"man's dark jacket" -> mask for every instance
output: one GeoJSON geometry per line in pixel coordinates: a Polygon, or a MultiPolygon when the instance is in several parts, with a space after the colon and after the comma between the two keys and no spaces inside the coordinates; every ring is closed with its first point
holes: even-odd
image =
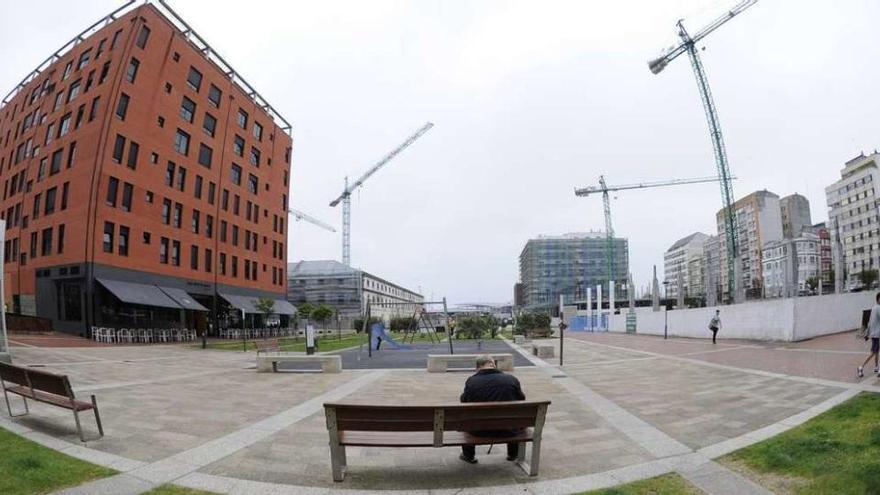
{"type": "Polygon", "coordinates": [[[480,370],[466,381],[465,388],[460,398],[461,402],[494,402],[526,400],[517,377],[503,373],[499,370],[490,368],[480,370]]]}
{"type": "MultiPolygon", "coordinates": [[[[460,398],[461,402],[499,402],[525,400],[525,396],[521,389],[520,383],[516,377],[504,373],[496,369],[481,369],[466,381],[465,388],[460,398]]],[[[494,431],[471,432],[483,436],[503,437],[515,435],[519,432],[515,430],[498,430],[494,431]]]]}

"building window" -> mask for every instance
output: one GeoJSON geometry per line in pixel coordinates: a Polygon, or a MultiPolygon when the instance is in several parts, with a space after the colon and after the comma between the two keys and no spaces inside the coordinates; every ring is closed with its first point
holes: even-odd
{"type": "Polygon", "coordinates": [[[54,123],[50,123],[47,127],[45,140],[45,144],[47,145],[53,140],[54,136],[54,123]]]}
{"type": "Polygon", "coordinates": [[[119,183],[118,179],[114,177],[110,177],[108,181],[108,186],[107,190],[106,203],[108,206],[115,207],[117,202],[117,196],[119,183]]]}
{"type": "Polygon", "coordinates": [[[119,119],[124,121],[127,113],[127,110],[130,98],[126,93],[122,93],[118,102],[115,114],[119,119]]]}
{"type": "Polygon", "coordinates": [[[138,48],[144,49],[146,44],[148,41],[150,34],[150,29],[146,26],[142,26],[139,32],[136,40],[136,44],[138,48]]]}
{"type": "Polygon", "coordinates": [[[231,175],[230,177],[232,182],[237,185],[241,185],[241,180],[242,170],[240,166],[232,164],[231,169],[231,175]]]}
{"type": "Polygon", "coordinates": [[[198,265],[199,249],[197,245],[192,245],[191,248],[190,257],[191,265],[191,269],[198,270],[198,265]]]}
{"type": "Polygon", "coordinates": [[[224,253],[220,253],[219,256],[219,269],[220,275],[226,275],[226,254],[224,253]]]}
{"type": "Polygon", "coordinates": [[[188,97],[184,96],[182,100],[180,111],[180,117],[186,121],[192,123],[196,109],[196,104],[191,100],[188,97]]]}
{"type": "Polygon", "coordinates": [[[180,266],[180,249],[181,245],[179,241],[176,240],[172,241],[171,261],[172,265],[176,266],[180,266]]]}
{"type": "Polygon", "coordinates": [[[139,62],[137,58],[132,57],[126,71],[126,78],[129,83],[133,83],[135,82],[139,66],[139,62]]]}
{"type": "Polygon", "coordinates": [[[256,176],[252,174],[249,174],[248,179],[248,189],[251,193],[256,194],[257,194],[258,190],[258,180],[256,176]]]}
{"type": "Polygon", "coordinates": [[[250,161],[251,165],[253,165],[257,167],[259,167],[260,163],[260,152],[256,148],[252,147],[250,151],[250,161]]]}
{"type": "Polygon", "coordinates": [[[56,187],[53,187],[46,191],[44,210],[44,215],[49,215],[55,211],[55,204],[57,189],[56,187]]]}
{"type": "Polygon", "coordinates": [[[120,163],[122,162],[126,141],[126,138],[121,135],[117,134],[115,140],[112,158],[115,162],[120,163]]]}
{"type": "Polygon", "coordinates": [[[59,149],[52,154],[50,166],[50,176],[55,174],[60,173],[63,156],[63,149],[59,149]]]}
{"type": "Polygon", "coordinates": [[[151,233],[149,232],[144,231],[142,236],[143,242],[143,243],[147,245],[151,244],[151,233]]]}
{"type": "Polygon", "coordinates": [[[205,233],[208,238],[212,238],[213,234],[213,224],[214,219],[212,215],[208,214],[206,216],[205,229],[205,233]]]}
{"type": "Polygon", "coordinates": [[[218,88],[215,85],[211,84],[209,90],[208,99],[213,106],[219,108],[221,101],[222,91],[218,88]]]}
{"type": "Polygon", "coordinates": [[[186,176],[187,170],[183,166],[178,167],[177,180],[177,187],[181,192],[185,191],[186,180],[186,176]]]}
{"type": "Polygon", "coordinates": [[[136,169],[139,150],[139,146],[137,142],[131,141],[129,147],[129,153],[128,155],[127,166],[133,170],[136,169]]]}
{"type": "Polygon", "coordinates": [[[81,85],[81,80],[76,80],[78,81],[73,82],[69,88],[68,93],[67,101],[68,103],[74,100],[79,94],[81,85]]]}
{"type": "Polygon", "coordinates": [[[235,194],[233,198],[233,214],[237,216],[240,214],[240,196],[236,194],[235,194]]]}
{"type": "Polygon", "coordinates": [[[104,222],[103,243],[103,251],[107,253],[113,253],[113,248],[115,225],[111,222],[104,222]]]}
{"type": "Polygon", "coordinates": [[[248,115],[244,110],[240,109],[239,108],[237,115],[237,122],[239,126],[243,129],[247,130],[248,115]]]}
{"type": "Polygon", "coordinates": [[[238,257],[236,256],[232,256],[231,261],[231,269],[232,277],[237,278],[238,276],[238,257]]]}
{"type": "Polygon", "coordinates": [[[158,162],[159,156],[157,153],[153,152],[151,152],[150,159],[150,163],[153,164],[157,164],[158,162]]]}
{"type": "Polygon", "coordinates": [[[171,202],[169,199],[164,199],[161,212],[163,224],[168,225],[170,224],[170,220],[171,202]]]}
{"type": "Polygon", "coordinates": [[[145,191],[145,201],[148,203],[153,203],[154,197],[154,195],[152,191],[145,191]]]}
{"type": "Polygon", "coordinates": [[[263,140],[262,139],[263,129],[262,125],[256,122],[254,122],[253,131],[253,136],[259,141],[263,140]]]}
{"type": "Polygon", "coordinates": [[[202,143],[200,143],[198,162],[199,164],[208,168],[211,168],[213,150],[209,147],[202,143]]]}
{"type": "Polygon", "coordinates": [[[68,113],[61,118],[60,125],[58,133],[58,138],[65,136],[69,132],[70,126],[71,115],[72,114],[68,113]]]}
{"type": "Polygon", "coordinates": [[[69,182],[64,182],[62,189],[62,196],[61,200],[60,209],[62,211],[66,210],[67,206],[68,199],[69,193],[69,182]]]}
{"type": "Polygon", "coordinates": [[[165,237],[161,237],[160,242],[160,263],[164,264],[168,263],[169,239],[165,237]]]}
{"type": "Polygon", "coordinates": [[[175,203],[173,217],[173,225],[176,229],[181,227],[182,211],[183,208],[181,203],[175,203]]]}
{"type": "Polygon", "coordinates": [[[209,113],[205,113],[203,123],[203,129],[205,133],[212,137],[216,136],[215,135],[217,119],[209,113]]]}
{"type": "Polygon", "coordinates": [[[233,246],[237,247],[238,246],[239,238],[239,227],[233,224],[232,229],[232,242],[233,246]]]}
{"type": "Polygon", "coordinates": [[[75,162],[77,146],[77,144],[75,141],[70,144],[68,151],[67,161],[66,168],[71,168],[75,162]]]}
{"type": "Polygon", "coordinates": [[[209,182],[208,189],[208,203],[212,205],[214,204],[215,200],[216,185],[213,182],[209,182]]]}
{"type": "Polygon", "coordinates": [[[124,256],[128,256],[129,236],[129,227],[125,226],[119,226],[119,233],[118,254],[124,256]]]}
{"type": "Polygon", "coordinates": [[[99,83],[97,84],[101,85],[106,79],[107,75],[108,75],[111,62],[107,60],[102,67],[101,72],[99,78],[99,83]]]}
{"type": "Polygon", "coordinates": [[[228,209],[229,191],[227,189],[223,189],[221,196],[221,206],[224,211],[228,211],[228,209]]]}
{"type": "Polygon", "coordinates": [[[251,261],[246,259],[244,262],[244,271],[245,279],[250,279],[251,265],[251,261]]]}
{"type": "Polygon", "coordinates": [[[133,191],[133,185],[126,182],[123,186],[123,191],[121,205],[121,209],[126,212],[130,212],[131,211],[133,191]]]}
{"type": "Polygon", "coordinates": [[[190,139],[190,135],[183,131],[179,129],[177,129],[174,145],[175,150],[180,153],[186,156],[188,154],[190,139]]]}
{"type": "Polygon", "coordinates": [[[200,210],[193,209],[192,214],[191,227],[192,233],[198,234],[200,229],[200,210]]]}
{"type": "Polygon", "coordinates": [[[198,175],[195,177],[194,190],[194,197],[197,199],[201,199],[202,193],[203,180],[202,176],[198,175]]]}
{"type": "Polygon", "coordinates": [[[227,221],[221,219],[220,224],[220,234],[219,232],[220,242],[221,242],[225,243],[227,239],[227,221]]]}
{"type": "Polygon", "coordinates": [[[89,64],[91,51],[92,50],[88,49],[81,54],[77,65],[77,70],[80,70],[85,67],[85,66],[89,64]]]}
{"type": "Polygon", "coordinates": [[[200,90],[200,86],[202,81],[202,74],[197,70],[193,67],[190,67],[187,79],[187,83],[197,92],[200,90]]]}
{"type": "Polygon", "coordinates": [[[160,128],[164,128],[165,119],[162,116],[158,116],[157,123],[160,128]]]}
{"type": "Polygon", "coordinates": [[[175,174],[176,166],[173,162],[169,161],[166,168],[165,181],[165,185],[169,187],[173,185],[174,176],[175,174]]]}
{"type": "Polygon", "coordinates": [[[233,149],[234,153],[238,156],[243,157],[243,153],[245,145],[245,142],[243,138],[237,135],[236,135],[234,139],[233,149]]]}
{"type": "Polygon", "coordinates": [[[89,115],[88,122],[92,122],[97,116],[98,108],[100,97],[96,96],[91,103],[89,115]]]}
{"type": "Polygon", "coordinates": [[[41,253],[42,256],[47,256],[51,255],[52,250],[53,238],[53,230],[51,227],[42,230],[42,234],[41,253]]]}
{"type": "Polygon", "coordinates": [[[72,60],[66,64],[61,80],[63,81],[67,79],[72,71],[73,64],[72,60]]]}

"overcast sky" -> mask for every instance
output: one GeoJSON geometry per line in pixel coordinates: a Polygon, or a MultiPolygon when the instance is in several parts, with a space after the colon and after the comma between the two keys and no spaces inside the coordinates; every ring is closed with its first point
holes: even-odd
{"type": "MultiPolygon", "coordinates": [[[[682,17],[692,34],[734,2],[711,0],[581,1],[357,1],[177,0],[170,3],[293,124],[292,205],[341,228],[341,209],[327,206],[341,192],[344,176],[356,177],[428,120],[436,124],[432,130],[373,177],[352,198],[352,262],[356,266],[436,298],[446,295],[452,302],[509,302],[518,274],[518,256],[526,240],[537,235],[604,229],[601,198],[575,198],[573,188],[596,183],[600,173],[612,184],[714,175],[715,166],[704,116],[688,59],[683,56],[655,77],[645,62],[676,41],[675,21],[682,17]]],[[[828,218],[823,188],[837,179],[844,161],[880,146],[880,45],[877,41],[880,1],[763,0],[705,39],[703,57],[725,135],[737,198],[764,187],[782,196],[796,191],[809,197],[814,223],[828,218]]],[[[629,239],[631,267],[637,286],[648,284],[653,263],[662,274],[662,253],[676,240],[697,230],[714,234],[714,214],[722,205],[716,183],[621,193],[612,204],[615,232],[629,239]]],[[[33,2],[0,0],[0,85],[4,93],[64,42],[123,2],[108,0],[40,0],[38,16],[33,2]]],[[[341,259],[341,237],[303,222],[291,225],[288,259],[341,259]]]]}

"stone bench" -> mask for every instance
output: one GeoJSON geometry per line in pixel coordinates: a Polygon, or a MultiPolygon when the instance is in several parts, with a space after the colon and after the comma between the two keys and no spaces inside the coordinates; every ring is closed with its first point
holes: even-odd
{"type": "Polygon", "coordinates": [[[514,335],[514,343],[518,345],[520,345],[525,344],[526,340],[525,336],[520,334],[516,334],[518,335],[514,335]]]}
{"type": "Polygon", "coordinates": [[[310,355],[294,354],[281,352],[279,353],[262,353],[258,355],[256,359],[258,372],[276,372],[278,363],[290,363],[321,362],[321,371],[324,373],[340,373],[343,369],[340,355],[310,355]]]}
{"type": "MultiPolygon", "coordinates": [[[[476,358],[485,354],[444,354],[440,355],[436,354],[429,354],[427,362],[427,371],[430,373],[439,373],[446,372],[449,363],[467,361],[470,363],[472,368],[475,368],[476,358]]],[[[497,369],[504,371],[514,371],[513,355],[509,353],[500,353],[498,354],[489,354],[495,359],[497,369]]]]}
{"type": "Polygon", "coordinates": [[[533,342],[532,345],[532,351],[534,355],[542,359],[551,358],[555,357],[555,348],[554,344],[550,343],[542,342],[533,342]]]}

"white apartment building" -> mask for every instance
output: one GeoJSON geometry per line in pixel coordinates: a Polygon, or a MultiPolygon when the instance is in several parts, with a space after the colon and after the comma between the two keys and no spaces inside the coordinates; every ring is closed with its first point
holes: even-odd
{"type": "Polygon", "coordinates": [[[841,267],[846,274],[843,290],[856,288],[861,285],[858,274],[865,270],[877,270],[880,266],[880,231],[878,231],[878,202],[876,196],[876,184],[880,175],[877,164],[880,159],[880,155],[876,151],[868,156],[863,153],[847,162],[841,172],[841,179],[825,188],[827,205],[829,210],[829,228],[832,246],[838,246],[833,251],[835,272],[839,272],[841,267]]]}
{"type": "Polygon", "coordinates": [[[695,232],[675,242],[664,254],[664,279],[668,284],[666,288],[666,297],[674,298],[679,296],[679,273],[681,273],[682,289],[686,297],[695,297],[701,294],[702,290],[693,291],[693,286],[702,287],[702,279],[700,261],[703,255],[703,244],[709,236],[700,232],[695,232]]]}
{"type": "Polygon", "coordinates": [[[804,294],[809,291],[808,280],[813,277],[818,277],[821,268],[820,247],[820,239],[818,235],[806,231],[800,237],[778,241],[772,241],[765,244],[762,255],[764,296],[769,298],[780,297],[789,297],[794,295],[794,289],[799,294],[804,294]],[[796,283],[792,274],[797,273],[796,283]]]}
{"type": "MultiPolygon", "coordinates": [[[[740,199],[734,204],[740,261],[741,277],[736,286],[740,294],[745,294],[746,298],[762,298],[763,274],[762,253],[763,245],[769,242],[783,240],[783,229],[779,196],[766,190],[762,190],[750,194],[740,199]]],[[[724,300],[730,300],[728,280],[729,276],[728,272],[726,228],[724,220],[724,209],[720,209],[716,215],[718,234],[721,249],[720,272],[724,300]]]]}

